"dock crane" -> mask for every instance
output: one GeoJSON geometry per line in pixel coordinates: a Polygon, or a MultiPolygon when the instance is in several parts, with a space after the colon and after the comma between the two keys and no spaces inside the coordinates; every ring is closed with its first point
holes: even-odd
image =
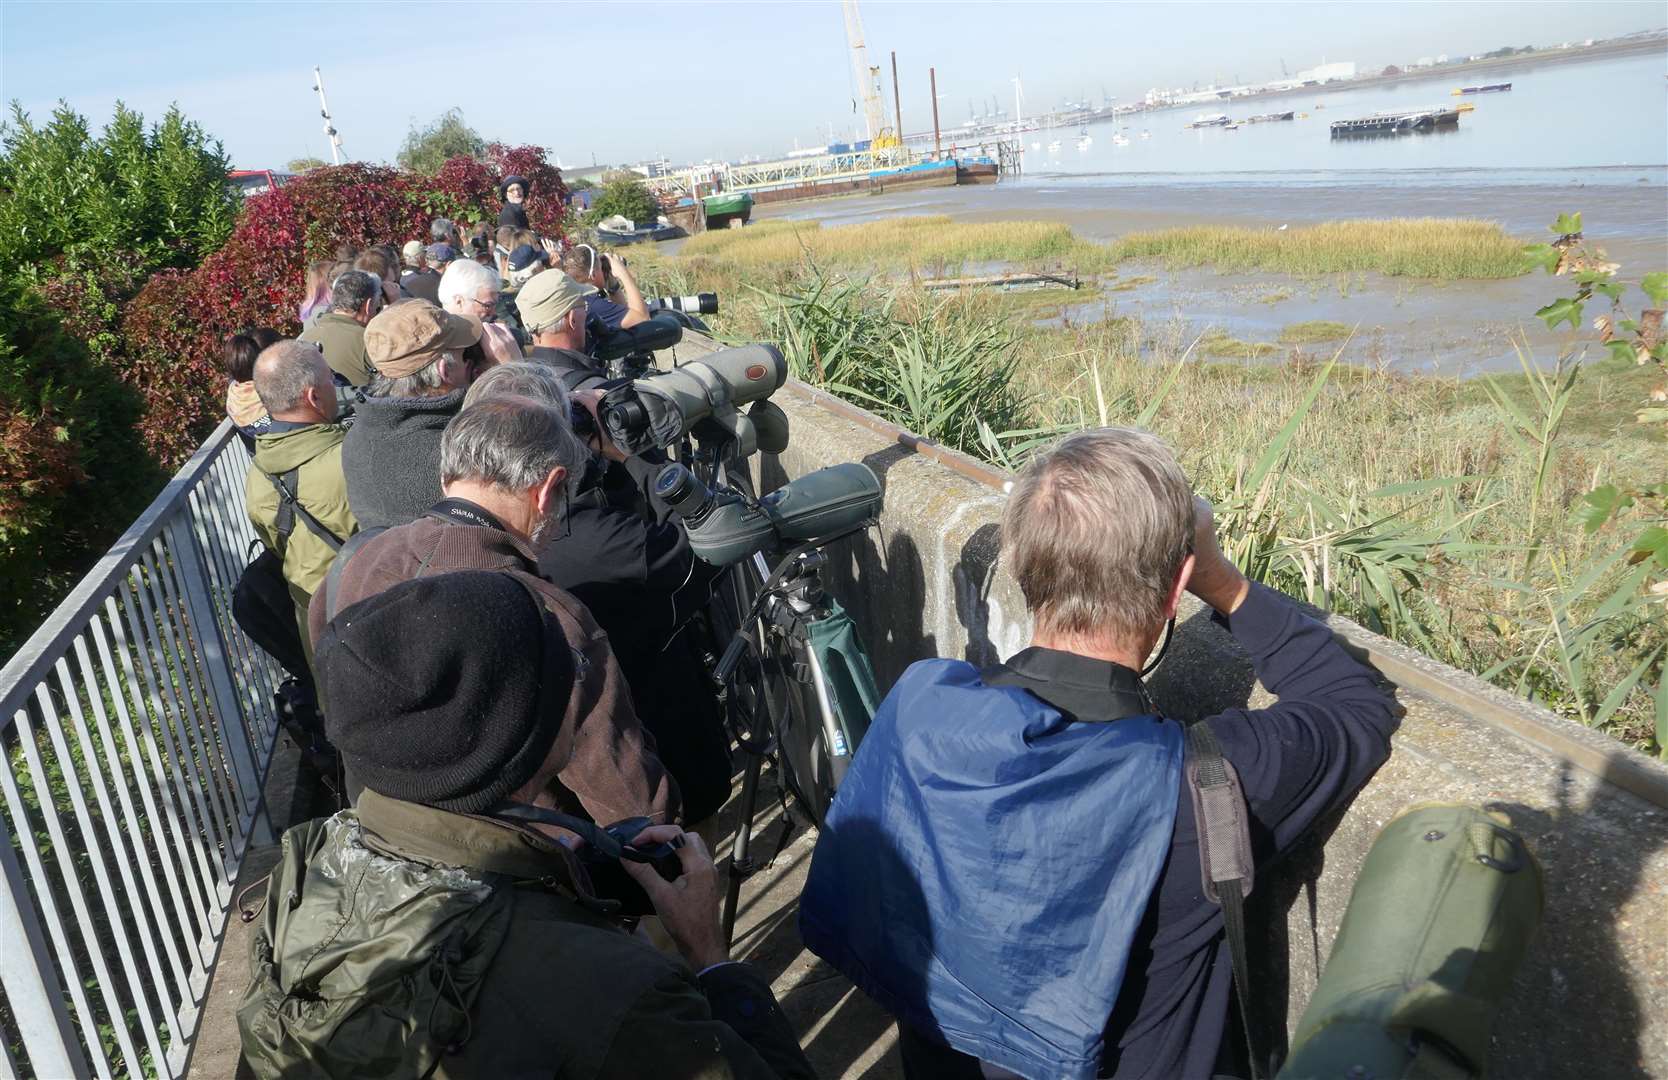
{"type": "Polygon", "coordinates": [[[862,103],[868,137],[872,146],[879,147],[900,145],[898,134],[885,124],[883,103],[881,93],[881,72],[879,66],[871,66],[867,61],[865,37],[857,0],[843,0],[844,19],[854,74],[862,103]]]}

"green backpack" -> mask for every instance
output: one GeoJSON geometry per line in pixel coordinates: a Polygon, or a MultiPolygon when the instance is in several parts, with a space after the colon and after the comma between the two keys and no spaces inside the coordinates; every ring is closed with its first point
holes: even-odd
{"type": "Polygon", "coordinates": [[[1471,1080],[1485,1076],[1492,1022],[1540,920],[1543,902],[1541,869],[1523,841],[1499,816],[1459,804],[1425,804],[1408,809],[1383,828],[1363,863],[1327,963],[1300,1022],[1280,1080],[1337,1080],[1352,1077],[1398,1080],[1471,1080]]]}

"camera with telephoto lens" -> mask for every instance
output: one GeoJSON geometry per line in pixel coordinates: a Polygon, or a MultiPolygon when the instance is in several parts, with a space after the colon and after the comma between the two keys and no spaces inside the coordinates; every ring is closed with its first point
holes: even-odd
{"type": "Polygon", "coordinates": [[[719,301],[716,293],[706,292],[693,295],[654,298],[645,300],[646,306],[652,310],[669,310],[691,315],[716,315],[719,310],[719,301]]]}
{"type": "Polygon", "coordinates": [[[861,463],[851,462],[825,468],[800,477],[754,503],[733,492],[716,492],[706,487],[687,467],[679,463],[668,464],[656,477],[655,492],[682,520],[695,555],[715,568],[731,565],[759,551],[816,541],[820,542],[873,523],[882,508],[883,492],[873,471],[861,463]]]}
{"type": "Polygon", "coordinates": [[[629,456],[651,449],[669,447],[689,433],[735,441],[743,458],[759,450],[779,454],[787,445],[787,416],[766,399],[786,382],[788,366],[780,351],[771,346],[758,344],[721,350],[675,368],[634,379],[610,389],[599,403],[598,414],[611,442],[629,456]],[[738,408],[749,403],[752,407],[744,415],[738,408]]]}
{"type": "Polygon", "coordinates": [[[608,378],[637,378],[654,367],[654,352],[677,345],[681,341],[684,325],[675,312],[662,312],[634,326],[599,334],[591,350],[592,357],[603,365],[608,378]]]}

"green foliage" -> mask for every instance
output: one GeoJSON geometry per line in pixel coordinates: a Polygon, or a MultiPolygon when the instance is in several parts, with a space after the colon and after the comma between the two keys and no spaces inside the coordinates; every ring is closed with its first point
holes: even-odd
{"type": "Polygon", "coordinates": [[[285,167],[288,172],[299,174],[318,168],[327,167],[328,163],[318,157],[303,157],[288,161],[285,167]]]}
{"type": "Polygon", "coordinates": [[[460,109],[452,107],[422,129],[413,124],[396,158],[399,167],[427,175],[436,175],[449,159],[456,157],[482,158],[486,151],[487,144],[480,134],[467,124],[460,109]]]}
{"type": "Polygon", "coordinates": [[[166,266],[190,266],[224,242],[234,224],[239,200],[226,184],[227,160],[220,143],[172,107],[161,122],[146,128],[143,117],[118,102],[113,118],[101,134],[94,138],[83,118],[61,103],[46,126],[37,128],[14,101],[10,120],[0,126],[0,273],[22,273],[39,280],[60,258],[72,264],[99,265],[121,252],[127,269],[141,275],[166,266]]]}
{"type": "Polygon", "coordinates": [[[607,175],[600,192],[593,200],[586,219],[591,225],[613,215],[620,215],[640,225],[653,222],[659,214],[658,204],[640,177],[628,170],[607,175]]]}

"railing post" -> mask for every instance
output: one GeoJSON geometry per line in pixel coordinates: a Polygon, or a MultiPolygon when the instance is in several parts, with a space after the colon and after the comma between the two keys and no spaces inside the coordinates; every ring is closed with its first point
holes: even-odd
{"type": "Polygon", "coordinates": [[[246,836],[260,810],[263,794],[256,764],[258,756],[249,739],[240,703],[231,682],[230,667],[201,552],[185,517],[190,505],[187,500],[182,511],[166,524],[169,548],[180,575],[194,630],[193,637],[202,655],[202,667],[208,673],[219,735],[225,742],[238,787],[248,808],[241,830],[246,836]]]}
{"type": "MultiPolygon", "coordinates": [[[[0,891],[0,957],[0,982],[20,1034],[33,1074],[42,1077],[83,1077],[91,1074],[58,989],[59,981],[36,915],[4,815],[0,815],[0,875],[5,879],[0,891]]],[[[15,1068],[8,1048],[8,1074],[15,1068]]],[[[49,883],[41,882],[39,888],[50,888],[49,883]]]]}

